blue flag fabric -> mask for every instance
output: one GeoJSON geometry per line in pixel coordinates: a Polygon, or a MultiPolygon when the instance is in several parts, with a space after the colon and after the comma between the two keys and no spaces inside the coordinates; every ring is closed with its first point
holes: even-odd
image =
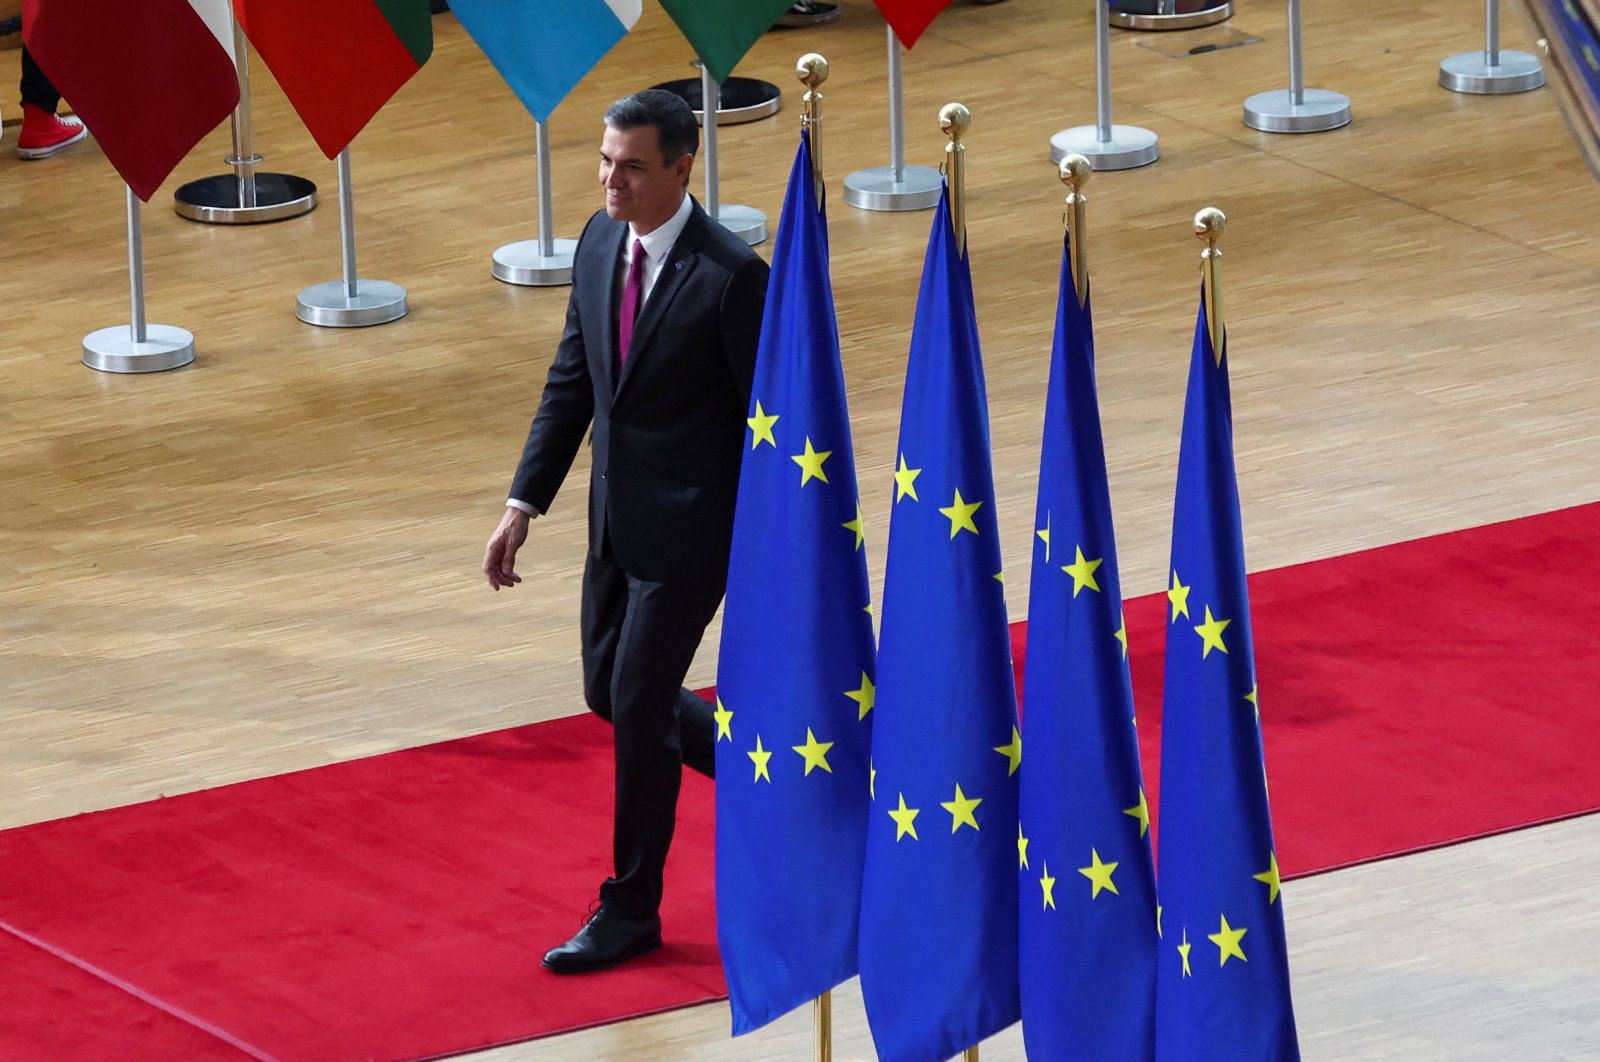
{"type": "Polygon", "coordinates": [[[555,108],[614,45],[628,33],[642,14],[642,0],[568,0],[558,5],[539,0],[452,0],[450,9],[532,115],[539,121],[547,121],[555,108]]]}
{"type": "Polygon", "coordinates": [[[1291,1062],[1300,1058],[1293,1014],[1279,875],[1272,833],[1258,707],[1238,492],[1233,458],[1231,405],[1226,358],[1213,350],[1202,299],[1195,335],[1178,470],[1169,591],[1159,817],[1162,930],[1157,979],[1157,1059],[1161,1062],[1291,1062]]]}
{"type": "Polygon", "coordinates": [[[1044,426],[1030,599],[1023,728],[1028,756],[1020,768],[1020,827],[1018,835],[1021,994],[1026,1052],[1036,1059],[1086,1058],[1146,1062],[1153,1058],[1157,934],[1155,878],[1149,838],[1149,814],[1142,781],[1105,456],[1096,392],[1091,311],[1079,303],[1068,255],[1064,255],[1044,426]]]}
{"type": "Polygon", "coordinates": [[[871,1030],[882,1062],[941,1062],[1017,1020],[1016,765],[1020,752],[990,458],[987,407],[968,261],[957,251],[946,197],[937,210],[924,266],[905,384],[880,633],[878,702],[874,727],[874,782],[861,921],[861,980],[871,1030]]]}
{"type": "Polygon", "coordinates": [[[719,940],[730,994],[734,1035],[751,1032],[857,973],[860,890],[867,824],[875,656],[860,508],[829,269],[824,216],[815,197],[809,141],[802,135],[778,228],[754,378],[747,447],[741,470],[719,660],[717,717],[717,897],[719,940]]]}

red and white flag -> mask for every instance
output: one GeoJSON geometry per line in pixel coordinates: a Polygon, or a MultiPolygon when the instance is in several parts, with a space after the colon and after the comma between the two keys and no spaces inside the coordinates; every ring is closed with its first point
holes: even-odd
{"type": "Polygon", "coordinates": [[[952,0],[873,0],[881,13],[894,30],[897,37],[906,48],[911,48],[938,14],[948,7],[952,0]]]}
{"type": "Polygon", "coordinates": [[[147,202],[186,154],[234,109],[239,100],[237,76],[232,58],[225,0],[140,0],[115,4],[99,0],[24,0],[25,41],[36,62],[91,132],[112,164],[139,198],[147,202]]]}

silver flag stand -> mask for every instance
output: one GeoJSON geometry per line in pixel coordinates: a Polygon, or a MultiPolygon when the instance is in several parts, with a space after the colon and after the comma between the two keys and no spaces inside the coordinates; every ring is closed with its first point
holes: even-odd
{"type": "Polygon", "coordinates": [[[387,323],[405,316],[409,309],[406,288],[386,281],[357,279],[353,197],[348,145],[338,156],[339,203],[344,275],[342,281],[323,282],[303,289],[298,295],[296,317],[309,324],[331,327],[358,327],[387,323]]]}
{"type": "Polygon", "coordinates": [[[705,161],[706,210],[711,217],[748,244],[757,246],[768,238],[766,215],[758,209],[742,205],[723,205],[719,199],[717,140],[718,114],[720,107],[720,87],[707,67],[701,65],[702,101],[703,150],[705,161]]]}
{"type": "Polygon", "coordinates": [[[1497,95],[1519,93],[1539,88],[1546,83],[1540,60],[1532,54],[1518,51],[1502,51],[1500,47],[1500,6],[1498,0],[1486,0],[1486,42],[1483,51],[1452,55],[1440,63],[1439,84],[1446,89],[1460,93],[1497,95]]]}
{"type": "Polygon", "coordinates": [[[537,163],[537,239],[504,244],[493,253],[492,273],[495,278],[507,283],[524,286],[570,286],[577,241],[553,237],[551,175],[547,122],[540,120],[535,125],[535,151],[537,163]]]}
{"type": "Polygon", "coordinates": [[[1095,171],[1134,169],[1155,162],[1160,156],[1158,137],[1155,133],[1140,127],[1113,124],[1111,112],[1110,53],[1110,0],[1096,0],[1096,59],[1097,125],[1072,127],[1057,133],[1051,139],[1050,161],[1059,164],[1068,154],[1080,154],[1088,158],[1095,171]]]}
{"type": "Polygon", "coordinates": [[[852,207],[875,211],[906,211],[930,209],[936,206],[942,193],[943,179],[939,171],[929,167],[909,166],[905,163],[902,70],[903,48],[891,25],[888,29],[888,91],[890,154],[890,165],[851,172],[843,180],[843,201],[852,207]]]}
{"type": "Polygon", "coordinates": [[[264,157],[254,152],[248,61],[248,45],[236,17],[231,17],[239,91],[239,102],[232,115],[233,152],[223,160],[234,168],[234,173],[207,177],[181,185],[174,194],[176,213],[190,220],[214,224],[244,224],[276,221],[303,215],[316,207],[316,184],[302,177],[255,170],[264,157]]]}
{"type": "Polygon", "coordinates": [[[186,330],[170,325],[148,324],[145,317],[142,242],[142,221],[139,201],[131,189],[126,190],[131,298],[131,323],[100,329],[89,334],[82,340],[82,361],[86,366],[103,372],[126,373],[158,372],[190,364],[195,358],[194,336],[186,330]]]}
{"type": "Polygon", "coordinates": [[[1300,0],[1288,0],[1289,73],[1290,85],[1289,90],[1275,90],[1249,96],[1243,106],[1243,123],[1250,128],[1269,133],[1306,133],[1333,130],[1349,124],[1352,118],[1349,98],[1337,92],[1304,88],[1302,57],[1300,0]]]}
{"type": "Polygon", "coordinates": [[[1227,0],[1190,12],[1179,12],[1177,0],[1157,0],[1143,5],[1154,10],[1140,11],[1128,10],[1126,4],[1111,12],[1111,25],[1124,29],[1161,31],[1194,29],[1212,25],[1230,18],[1234,12],[1231,0],[1227,0]]]}

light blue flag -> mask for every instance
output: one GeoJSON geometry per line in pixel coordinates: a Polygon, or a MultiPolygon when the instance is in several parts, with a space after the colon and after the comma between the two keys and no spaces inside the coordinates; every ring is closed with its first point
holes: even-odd
{"type": "Polygon", "coordinates": [[[941,1062],[1018,1020],[1017,979],[1017,767],[1020,750],[990,458],[987,406],[968,261],[955,247],[947,197],[934,215],[918,302],[904,392],[881,626],[873,753],[875,770],[861,920],[861,981],[871,1031],[882,1062],[941,1062]]]}
{"type": "Polygon", "coordinates": [[[1291,994],[1278,861],[1273,840],[1260,724],[1233,444],[1226,352],[1214,352],[1202,300],[1195,333],[1179,460],[1170,571],[1159,814],[1159,886],[1163,933],[1157,967],[1157,1062],[1297,1062],[1299,1055],[1291,994]]]}
{"type": "Polygon", "coordinates": [[[825,220],[816,198],[808,139],[802,134],[778,228],[756,364],[746,453],[742,463],[719,660],[717,718],[717,902],[719,937],[736,1035],[754,1030],[846,980],[857,972],[859,906],[869,798],[869,742],[874,704],[874,648],[862,523],[828,262],[825,220]]]}
{"type": "Polygon", "coordinates": [[[1121,1062],[1148,1062],[1152,1058],[1157,934],[1155,879],[1149,839],[1149,813],[1142,782],[1112,515],[1096,389],[1091,314],[1086,297],[1080,306],[1068,254],[1064,253],[1041,458],[1028,629],[1023,725],[1027,756],[1020,769],[1021,822],[1018,837],[1021,995],[1026,1052],[1034,1059],[1115,1059],[1121,1062]]]}
{"type": "Polygon", "coordinates": [[[543,0],[451,0],[451,10],[535,119],[545,122],[556,107],[613,46],[631,30],[642,13],[642,0],[563,0],[559,4],[543,0]]]}

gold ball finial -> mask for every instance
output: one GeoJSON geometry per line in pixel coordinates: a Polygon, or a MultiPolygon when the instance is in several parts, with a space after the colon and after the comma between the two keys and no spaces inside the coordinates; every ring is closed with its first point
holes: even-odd
{"type": "Polygon", "coordinates": [[[829,74],[829,65],[825,57],[812,51],[801,56],[796,65],[796,77],[810,90],[818,89],[827,79],[829,74]]]}
{"type": "Polygon", "coordinates": [[[1080,154],[1074,153],[1065,156],[1059,163],[1059,176],[1061,181],[1073,191],[1081,191],[1093,172],[1092,164],[1088,158],[1080,154]]]}
{"type": "Polygon", "coordinates": [[[964,104],[953,102],[945,105],[939,112],[939,127],[955,143],[959,144],[971,126],[971,112],[964,104]]]}
{"type": "Polygon", "coordinates": [[[1197,237],[1214,245],[1226,230],[1227,220],[1225,215],[1220,209],[1213,207],[1206,207],[1199,211],[1194,217],[1194,227],[1197,237]]]}

